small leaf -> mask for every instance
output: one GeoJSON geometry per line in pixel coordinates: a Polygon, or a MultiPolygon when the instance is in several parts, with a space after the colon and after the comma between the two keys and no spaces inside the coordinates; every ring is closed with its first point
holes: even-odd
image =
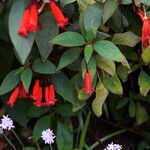
{"type": "Polygon", "coordinates": [[[101,5],[97,3],[90,5],[89,6],[85,13],[84,14],[83,18],[84,22],[85,29],[87,32],[92,31],[94,35],[95,35],[99,26],[101,21],[102,11],[101,5]]]}
{"type": "Polygon", "coordinates": [[[142,58],[145,64],[150,64],[150,46],[146,47],[148,48],[143,49],[142,56],[142,58]]]}
{"type": "Polygon", "coordinates": [[[0,95],[2,95],[12,90],[16,87],[20,80],[20,76],[15,74],[16,71],[14,70],[10,72],[4,79],[0,87],[0,95]]]}
{"type": "Polygon", "coordinates": [[[30,68],[26,68],[22,73],[21,75],[21,79],[24,87],[27,92],[28,92],[31,82],[32,78],[32,70],[30,68]]]}
{"type": "Polygon", "coordinates": [[[48,60],[43,61],[40,59],[36,59],[33,63],[32,68],[35,72],[43,74],[54,74],[56,71],[56,66],[48,60]]]}
{"type": "Polygon", "coordinates": [[[56,44],[69,47],[76,46],[81,46],[85,44],[85,41],[83,37],[78,33],[69,31],[70,32],[65,32],[58,35],[53,39],[50,41],[50,43],[55,44],[56,44]]]}
{"type": "Polygon", "coordinates": [[[103,77],[103,80],[102,80],[105,87],[111,92],[118,95],[122,95],[123,93],[123,91],[121,83],[116,73],[113,77],[112,77],[107,74],[103,77]]]}
{"type": "Polygon", "coordinates": [[[111,42],[103,40],[104,41],[99,41],[94,44],[94,48],[96,51],[98,53],[102,56],[108,59],[120,62],[126,62],[126,60],[124,56],[116,46],[111,42]]]}
{"type": "Polygon", "coordinates": [[[36,142],[39,138],[40,139],[42,132],[42,131],[47,129],[50,128],[51,122],[51,117],[52,116],[49,115],[45,116],[39,119],[36,123],[33,130],[33,138],[36,142]]]}
{"type": "Polygon", "coordinates": [[[121,45],[126,45],[132,47],[133,47],[140,42],[140,37],[139,37],[132,32],[130,31],[123,33],[117,33],[113,35],[112,41],[114,44],[121,45]]]}
{"type": "Polygon", "coordinates": [[[61,0],[61,2],[60,0],[61,4],[63,7],[68,4],[75,2],[77,0],[61,0]]]}
{"type": "Polygon", "coordinates": [[[34,41],[35,36],[35,32],[30,33],[29,37],[28,38],[24,38],[20,36],[17,32],[19,28],[21,19],[23,15],[23,12],[26,6],[26,0],[15,0],[13,4],[10,11],[9,18],[9,31],[10,37],[15,48],[15,53],[19,60],[22,64],[26,64],[25,63],[31,51],[32,46],[34,41]]]}
{"type": "Polygon", "coordinates": [[[73,135],[68,132],[70,131],[67,131],[63,124],[59,123],[58,122],[57,129],[56,141],[58,149],[59,150],[71,150],[73,147],[73,135]]]}
{"type": "Polygon", "coordinates": [[[92,109],[94,113],[97,117],[100,117],[102,113],[102,110],[103,104],[109,93],[110,92],[106,89],[101,81],[99,81],[96,87],[96,97],[93,102],[92,105],[92,109]]]}
{"type": "Polygon", "coordinates": [[[95,59],[96,57],[96,60],[97,66],[102,69],[108,73],[112,76],[115,74],[116,70],[115,63],[111,60],[105,58],[99,55],[96,55],[95,59]]]}
{"type": "Polygon", "coordinates": [[[118,7],[118,2],[114,0],[106,0],[108,1],[104,4],[103,13],[103,24],[111,17],[118,7]]]}
{"type": "Polygon", "coordinates": [[[93,46],[91,45],[86,45],[84,49],[84,56],[87,63],[88,63],[92,55],[93,51],[93,46]]]}
{"type": "Polygon", "coordinates": [[[45,13],[40,16],[40,20],[42,23],[42,29],[41,29],[37,31],[35,39],[41,55],[44,60],[46,59],[52,50],[53,49],[53,45],[51,44],[49,44],[49,39],[52,39],[53,38],[58,34],[59,30],[59,29],[51,13],[49,12],[47,12],[45,13]]]}
{"type": "Polygon", "coordinates": [[[81,50],[80,48],[73,48],[71,49],[70,49],[64,52],[64,53],[61,57],[60,61],[58,65],[57,70],[59,70],[65,67],[66,66],[67,66],[73,62],[78,58],[79,58],[81,50]]]}
{"type": "Polygon", "coordinates": [[[31,106],[28,110],[27,112],[27,116],[31,118],[35,118],[39,117],[43,115],[49,111],[49,108],[47,107],[43,107],[31,106]]]}
{"type": "Polygon", "coordinates": [[[134,118],[136,113],[136,106],[134,101],[132,100],[130,100],[130,103],[128,108],[129,114],[131,118],[134,118]]]}
{"type": "Polygon", "coordinates": [[[139,125],[143,123],[149,119],[149,116],[144,106],[143,106],[138,102],[137,101],[136,112],[136,116],[137,124],[139,125]]]}
{"type": "Polygon", "coordinates": [[[139,76],[138,81],[138,83],[140,87],[140,92],[142,96],[146,96],[148,92],[150,89],[150,76],[148,75],[143,71],[142,71],[139,76]]]}
{"type": "Polygon", "coordinates": [[[61,73],[57,73],[53,75],[51,75],[51,79],[54,85],[56,92],[61,95],[64,99],[71,103],[74,103],[74,99],[71,85],[69,80],[65,74],[61,73]]]}

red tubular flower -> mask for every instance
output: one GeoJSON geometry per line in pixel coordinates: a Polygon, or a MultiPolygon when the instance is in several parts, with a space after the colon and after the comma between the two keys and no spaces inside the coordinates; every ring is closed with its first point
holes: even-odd
{"type": "Polygon", "coordinates": [[[140,17],[143,22],[143,20],[145,15],[143,11],[139,8],[138,9],[137,7],[136,12],[140,17]]]}
{"type": "Polygon", "coordinates": [[[20,83],[19,86],[19,91],[18,98],[29,98],[29,96],[22,83],[20,83]]]}
{"type": "Polygon", "coordinates": [[[19,92],[19,87],[17,86],[12,93],[7,103],[9,106],[13,107],[15,102],[16,102],[19,92]]]}
{"type": "Polygon", "coordinates": [[[142,35],[142,43],[143,47],[146,47],[150,45],[150,18],[146,17],[144,17],[143,22],[142,35]]]}
{"type": "Polygon", "coordinates": [[[38,7],[37,2],[35,2],[31,5],[30,9],[30,13],[29,20],[27,27],[27,28],[29,32],[32,31],[34,32],[38,30],[39,27],[37,26],[39,26],[38,21],[38,7]]]}
{"type": "Polygon", "coordinates": [[[27,37],[28,36],[28,32],[27,27],[29,21],[30,9],[28,8],[27,7],[24,11],[21,21],[19,31],[18,29],[18,34],[24,37],[27,37]]]}
{"type": "Polygon", "coordinates": [[[90,75],[91,74],[87,71],[85,75],[84,83],[85,87],[83,89],[84,92],[88,94],[96,90],[93,88],[92,87],[92,81],[90,75]]]}
{"type": "Polygon", "coordinates": [[[34,84],[32,93],[31,97],[34,101],[35,99],[34,105],[39,106],[39,107],[42,106],[42,102],[41,104],[42,98],[42,87],[40,87],[40,80],[36,80],[35,84],[34,84]]]}
{"type": "Polygon", "coordinates": [[[45,95],[46,105],[49,106],[54,105],[56,103],[57,99],[55,97],[55,92],[53,84],[49,85],[49,86],[45,88],[45,95]]]}
{"type": "Polygon", "coordinates": [[[58,6],[56,5],[54,1],[51,0],[49,4],[49,5],[51,9],[51,11],[54,17],[57,22],[57,23],[60,28],[64,28],[65,26],[69,24],[68,18],[65,18],[65,17],[58,6]]]}

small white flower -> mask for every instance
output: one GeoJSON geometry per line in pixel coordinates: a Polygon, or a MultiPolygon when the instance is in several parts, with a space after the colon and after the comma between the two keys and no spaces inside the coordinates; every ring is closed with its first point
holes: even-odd
{"type": "Polygon", "coordinates": [[[112,141],[112,143],[107,145],[107,147],[103,150],[122,150],[122,145],[116,144],[115,145],[112,141]]]}
{"type": "Polygon", "coordinates": [[[3,131],[3,129],[10,130],[13,128],[15,128],[15,126],[13,124],[13,120],[12,119],[7,116],[9,115],[5,116],[4,114],[2,119],[1,120],[0,127],[3,131]]]}
{"type": "Polygon", "coordinates": [[[54,143],[54,138],[56,137],[51,129],[46,129],[48,130],[43,130],[42,132],[42,136],[41,137],[45,143],[46,144],[50,144],[54,143]]]}

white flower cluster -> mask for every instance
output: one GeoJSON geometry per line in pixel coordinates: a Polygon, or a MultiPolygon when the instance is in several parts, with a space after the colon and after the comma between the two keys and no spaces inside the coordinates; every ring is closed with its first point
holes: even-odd
{"type": "Polygon", "coordinates": [[[54,143],[54,141],[55,137],[56,137],[51,129],[46,129],[48,130],[43,130],[42,132],[42,136],[41,137],[45,143],[46,144],[50,144],[54,143]]]}
{"type": "Polygon", "coordinates": [[[112,143],[107,145],[107,147],[103,150],[122,150],[122,145],[116,144],[115,145],[112,141],[112,143]]]}
{"type": "Polygon", "coordinates": [[[11,130],[11,129],[16,127],[13,125],[13,120],[12,119],[8,117],[8,115],[5,116],[4,114],[3,117],[0,121],[0,134],[4,133],[3,132],[3,130],[11,130]]]}

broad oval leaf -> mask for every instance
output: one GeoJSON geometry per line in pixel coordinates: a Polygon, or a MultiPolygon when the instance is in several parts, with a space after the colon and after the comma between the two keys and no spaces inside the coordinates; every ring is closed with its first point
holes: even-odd
{"type": "Polygon", "coordinates": [[[93,51],[93,46],[91,45],[86,45],[84,49],[84,56],[87,63],[88,63],[92,55],[93,51]]]}
{"type": "Polygon", "coordinates": [[[94,113],[97,117],[100,117],[102,113],[102,110],[103,104],[107,97],[109,93],[109,92],[105,87],[101,81],[99,81],[96,87],[96,97],[93,102],[92,105],[92,109],[94,113]]]}
{"type": "Polygon", "coordinates": [[[81,50],[80,48],[74,48],[70,49],[64,52],[64,53],[61,57],[58,65],[57,70],[59,70],[70,64],[76,60],[78,58],[79,58],[81,50]]]}
{"type": "Polygon", "coordinates": [[[105,58],[99,55],[96,55],[95,59],[96,57],[96,63],[98,67],[102,69],[108,73],[112,76],[115,74],[116,70],[115,63],[111,60],[105,58]]]}
{"type": "Polygon", "coordinates": [[[32,70],[30,68],[26,68],[21,74],[21,79],[24,87],[27,92],[28,92],[31,82],[32,78],[32,70]]]}
{"type": "Polygon", "coordinates": [[[140,91],[141,95],[146,96],[147,94],[150,89],[150,76],[146,73],[143,71],[142,71],[139,76],[138,81],[138,83],[140,87],[140,91]]]}
{"type": "Polygon", "coordinates": [[[150,64],[150,46],[149,46],[144,49],[143,50],[142,54],[142,58],[145,64],[150,64]]]}
{"type": "Polygon", "coordinates": [[[51,44],[49,44],[49,39],[52,39],[53,38],[58,34],[59,30],[59,29],[51,13],[49,12],[47,12],[45,13],[40,16],[40,20],[42,23],[42,29],[41,29],[37,31],[35,39],[41,55],[44,60],[46,59],[52,50],[53,49],[53,45],[51,44]]]}
{"type": "Polygon", "coordinates": [[[63,7],[68,4],[75,2],[77,0],[61,0],[61,2],[60,0],[61,4],[63,7]]]}
{"type": "Polygon", "coordinates": [[[132,47],[133,47],[140,42],[140,37],[139,37],[132,32],[130,31],[123,33],[117,33],[113,35],[112,41],[114,44],[121,45],[126,45],[132,47]]]}
{"type": "Polygon", "coordinates": [[[105,87],[111,92],[118,95],[122,95],[123,94],[123,90],[122,85],[117,75],[116,73],[113,77],[112,77],[107,74],[103,77],[103,80],[102,80],[105,87]]]}
{"type": "Polygon", "coordinates": [[[17,32],[19,28],[21,19],[23,14],[23,12],[26,6],[26,0],[15,0],[13,4],[10,11],[9,18],[9,31],[10,37],[15,48],[15,53],[17,57],[22,64],[26,64],[25,63],[29,55],[34,41],[35,35],[35,33],[32,33],[28,36],[30,37],[25,38],[21,37],[17,32]]]}
{"type": "Polygon", "coordinates": [[[84,39],[80,34],[75,32],[69,31],[70,32],[65,32],[58,35],[53,39],[49,41],[51,42],[49,43],[56,44],[69,47],[76,46],[81,46],[85,44],[85,40],[84,39]]]}
{"type": "Polygon", "coordinates": [[[43,74],[52,74],[56,72],[56,66],[48,60],[43,61],[40,59],[36,59],[33,63],[32,68],[35,72],[43,74]]]}
{"type": "Polygon", "coordinates": [[[114,0],[107,0],[105,4],[104,3],[103,14],[103,23],[104,23],[111,17],[118,7],[118,1],[114,0]]]}
{"type": "Polygon", "coordinates": [[[12,90],[16,87],[20,80],[20,76],[16,74],[16,70],[14,70],[10,72],[4,79],[0,87],[0,95],[2,95],[12,90]]]}
{"type": "Polygon", "coordinates": [[[150,1],[148,0],[139,0],[139,2],[145,4],[145,5],[150,6],[150,1]]]}
{"type": "Polygon", "coordinates": [[[104,41],[99,41],[94,44],[94,48],[97,52],[98,53],[102,56],[109,59],[120,62],[125,62],[126,64],[126,60],[124,56],[116,46],[111,42],[103,40],[104,41]]]}
{"type": "Polygon", "coordinates": [[[74,100],[72,88],[69,80],[65,74],[61,73],[58,73],[51,75],[51,79],[53,83],[57,93],[61,95],[64,99],[71,103],[74,103],[74,100]]]}
{"type": "Polygon", "coordinates": [[[59,150],[71,150],[73,146],[73,135],[68,131],[66,129],[64,125],[60,123],[58,123],[57,128],[56,141],[58,149],[59,150]]]}
{"type": "Polygon", "coordinates": [[[36,140],[40,139],[42,131],[47,129],[50,128],[51,122],[51,117],[52,116],[49,115],[45,116],[39,119],[36,123],[33,130],[33,137],[34,141],[38,141],[36,140]]]}

